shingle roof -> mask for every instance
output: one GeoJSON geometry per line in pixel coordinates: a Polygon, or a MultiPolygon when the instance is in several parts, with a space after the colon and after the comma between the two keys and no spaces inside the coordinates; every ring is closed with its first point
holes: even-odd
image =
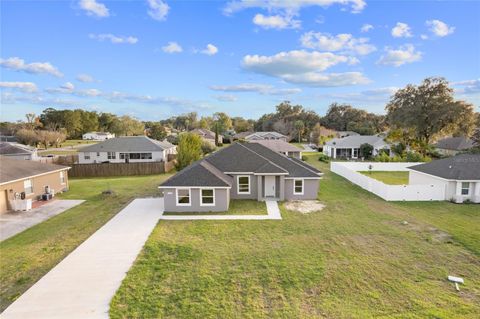
{"type": "Polygon", "coordinates": [[[69,167],[65,166],[51,164],[47,164],[34,161],[15,159],[7,158],[9,157],[0,156],[0,183],[3,184],[13,181],[26,178],[37,175],[45,173],[52,172],[64,169],[69,169],[69,167]]]}
{"type": "Polygon", "coordinates": [[[21,144],[9,142],[0,142],[0,155],[20,155],[24,154],[25,155],[29,155],[35,152],[35,149],[29,146],[21,144]]]}
{"type": "Polygon", "coordinates": [[[255,132],[249,131],[245,131],[247,132],[242,132],[238,133],[233,136],[236,139],[243,139],[247,136],[252,134],[255,132]]]}
{"type": "Polygon", "coordinates": [[[215,137],[215,133],[207,129],[202,129],[198,128],[191,131],[189,132],[191,133],[199,135],[207,139],[214,139],[215,137]]]}
{"type": "Polygon", "coordinates": [[[145,136],[132,136],[130,137],[120,137],[109,139],[99,143],[81,148],[78,152],[141,152],[162,151],[176,146],[168,142],[164,141],[159,141],[149,138],[145,136]]]}
{"type": "Polygon", "coordinates": [[[423,164],[413,166],[408,168],[410,169],[432,175],[451,180],[480,180],[480,154],[462,154],[456,156],[438,160],[423,164]]]}
{"type": "Polygon", "coordinates": [[[246,136],[247,138],[251,136],[256,135],[260,137],[263,137],[267,135],[272,135],[279,138],[283,137],[287,137],[286,136],[280,133],[274,131],[271,131],[267,132],[254,132],[246,136]]]}
{"type": "Polygon", "coordinates": [[[293,145],[282,140],[252,140],[248,142],[254,143],[258,143],[274,151],[279,152],[302,152],[302,150],[293,145]]]}
{"type": "Polygon", "coordinates": [[[459,151],[466,150],[473,147],[474,146],[474,142],[470,139],[465,137],[450,137],[438,141],[434,146],[437,148],[442,149],[451,150],[455,150],[459,151]]]}
{"type": "Polygon", "coordinates": [[[343,148],[341,147],[350,148],[359,148],[363,144],[367,143],[373,146],[377,146],[388,145],[382,137],[377,136],[363,135],[365,136],[359,135],[352,136],[348,136],[343,138],[335,138],[329,141],[324,145],[326,145],[338,148],[343,148]]]}
{"type": "Polygon", "coordinates": [[[161,184],[162,187],[175,186],[175,187],[184,186],[211,187],[231,187],[231,178],[219,171],[214,167],[205,161],[204,160],[200,160],[187,167],[178,173],[161,184]]]}
{"type": "Polygon", "coordinates": [[[303,161],[296,158],[291,158],[291,160],[292,160],[298,164],[303,166],[308,169],[314,171],[315,173],[322,174],[322,172],[316,168],[309,164],[303,161]]]}

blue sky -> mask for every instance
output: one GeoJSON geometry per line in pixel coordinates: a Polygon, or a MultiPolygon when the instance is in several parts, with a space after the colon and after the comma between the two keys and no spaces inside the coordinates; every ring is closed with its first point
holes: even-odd
{"type": "Polygon", "coordinates": [[[143,120],[156,120],[192,111],[207,115],[220,110],[232,115],[254,118],[273,111],[275,105],[285,99],[324,114],[331,102],[347,103],[372,112],[382,113],[391,93],[409,83],[418,83],[427,76],[444,76],[451,82],[459,99],[464,99],[480,107],[480,1],[370,1],[366,0],[228,1],[164,1],[158,0],[128,1],[79,0],[75,1],[1,1],[1,77],[1,120],[20,120],[29,112],[40,114],[45,107],[76,108],[131,115],[143,120]]]}

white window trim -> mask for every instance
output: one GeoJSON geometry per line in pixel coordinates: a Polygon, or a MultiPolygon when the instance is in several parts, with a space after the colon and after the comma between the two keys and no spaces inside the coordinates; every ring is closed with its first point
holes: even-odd
{"type": "Polygon", "coordinates": [[[216,192],[214,188],[200,188],[200,206],[215,206],[216,200],[216,192]],[[212,190],[213,192],[213,203],[203,203],[203,196],[202,191],[205,190],[212,190]]]}
{"type": "Polygon", "coordinates": [[[304,187],[305,189],[304,180],[302,179],[293,179],[293,194],[296,195],[304,195],[304,187]],[[302,191],[300,192],[296,192],[295,189],[295,185],[296,181],[301,181],[302,183],[302,191]]]}
{"type": "Polygon", "coordinates": [[[471,187],[471,183],[469,182],[460,182],[460,192],[461,196],[467,196],[467,197],[471,195],[470,189],[471,187]],[[468,188],[464,188],[463,185],[463,183],[468,183],[468,188]],[[463,190],[466,189],[468,190],[467,194],[463,194],[463,190]]]}
{"type": "Polygon", "coordinates": [[[177,188],[176,191],[176,205],[179,206],[190,206],[192,205],[191,188],[177,188]],[[189,203],[180,203],[178,202],[179,196],[179,190],[188,190],[189,198],[189,203]]]}
{"type": "Polygon", "coordinates": [[[240,195],[247,195],[251,194],[251,180],[249,175],[237,175],[237,194],[240,195]],[[242,177],[247,177],[248,179],[248,192],[240,192],[240,190],[239,179],[242,177]]]}

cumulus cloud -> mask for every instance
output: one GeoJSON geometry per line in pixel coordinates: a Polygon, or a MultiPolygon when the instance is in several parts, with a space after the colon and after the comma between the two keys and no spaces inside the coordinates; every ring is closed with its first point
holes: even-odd
{"type": "Polygon", "coordinates": [[[452,85],[456,87],[455,90],[456,93],[467,95],[470,94],[475,94],[480,93],[480,79],[476,79],[474,80],[468,80],[456,82],[453,82],[452,85]]]}
{"type": "Polygon", "coordinates": [[[301,24],[299,20],[294,19],[293,15],[274,15],[266,16],[262,14],[256,14],[253,19],[253,23],[265,29],[295,29],[300,28],[301,24]]]}
{"type": "Polygon", "coordinates": [[[172,54],[173,53],[181,53],[183,50],[181,46],[176,42],[169,42],[167,45],[162,47],[162,51],[172,54]]]}
{"type": "Polygon", "coordinates": [[[300,93],[302,89],[296,88],[275,88],[274,86],[266,84],[246,83],[235,85],[214,85],[209,87],[211,90],[227,92],[255,92],[264,95],[288,95],[300,93]]]}
{"type": "Polygon", "coordinates": [[[78,81],[86,83],[94,82],[96,80],[93,77],[87,74],[78,74],[76,78],[78,81]]]}
{"type": "Polygon", "coordinates": [[[89,38],[92,39],[102,42],[105,41],[109,41],[114,44],[135,44],[138,42],[138,38],[131,36],[118,36],[111,34],[89,34],[89,38]]]}
{"type": "Polygon", "coordinates": [[[33,93],[38,91],[37,85],[31,82],[2,82],[4,81],[0,82],[0,88],[6,88],[18,90],[23,91],[21,92],[33,93]]]}
{"type": "Polygon", "coordinates": [[[426,25],[429,26],[429,30],[435,35],[439,37],[444,37],[448,35],[453,33],[455,31],[455,27],[451,27],[449,26],[445,23],[439,20],[434,19],[436,20],[430,20],[426,21],[426,25]]]}
{"type": "Polygon", "coordinates": [[[394,37],[399,37],[397,38],[406,37],[413,37],[410,26],[408,24],[400,22],[397,22],[396,26],[391,30],[391,35],[394,37]]]}
{"type": "Polygon", "coordinates": [[[148,15],[154,19],[160,21],[161,21],[165,20],[170,8],[167,3],[161,0],[147,0],[148,6],[149,6],[148,15]]]}
{"type": "Polygon", "coordinates": [[[300,40],[302,45],[307,48],[328,51],[342,51],[348,53],[363,55],[366,55],[372,52],[376,51],[376,47],[369,43],[369,38],[355,38],[350,34],[339,34],[335,36],[327,33],[317,32],[310,31],[302,35],[300,40]]]}
{"type": "Polygon", "coordinates": [[[219,101],[226,102],[233,102],[237,100],[237,97],[233,96],[235,95],[228,94],[224,94],[226,95],[215,95],[214,98],[219,101]]]}
{"type": "Polygon", "coordinates": [[[206,48],[200,51],[200,53],[207,55],[212,56],[218,53],[218,49],[215,45],[211,44],[207,44],[206,48]]]}
{"type": "Polygon", "coordinates": [[[401,46],[397,49],[395,49],[388,47],[385,48],[385,54],[381,56],[377,63],[384,65],[392,65],[396,67],[406,64],[416,62],[421,60],[422,56],[422,52],[416,51],[415,47],[411,44],[406,44],[408,45],[401,46]]]}
{"type": "Polygon", "coordinates": [[[314,6],[327,7],[336,4],[350,7],[352,13],[360,13],[365,7],[367,3],[363,0],[300,0],[290,1],[268,0],[235,0],[227,3],[223,10],[224,14],[229,15],[242,10],[252,8],[257,8],[266,9],[271,11],[280,10],[287,12],[295,13],[305,7],[314,6]]]}
{"type": "Polygon", "coordinates": [[[87,15],[91,16],[102,17],[107,17],[111,14],[109,14],[109,10],[104,4],[100,3],[95,0],[80,0],[79,4],[80,8],[86,11],[87,15]]]}
{"type": "Polygon", "coordinates": [[[48,62],[40,62],[26,63],[23,59],[16,57],[5,59],[0,59],[0,65],[8,69],[16,71],[29,73],[34,74],[48,74],[52,75],[56,77],[62,77],[63,75],[58,69],[48,62]]]}
{"type": "Polygon", "coordinates": [[[360,72],[329,73],[309,72],[300,74],[287,74],[282,77],[287,82],[306,85],[316,87],[328,87],[343,86],[358,85],[367,84],[371,81],[360,72]]]}
{"type": "Polygon", "coordinates": [[[374,29],[373,25],[369,24],[363,24],[360,30],[363,33],[369,32],[369,31],[374,29]]]}

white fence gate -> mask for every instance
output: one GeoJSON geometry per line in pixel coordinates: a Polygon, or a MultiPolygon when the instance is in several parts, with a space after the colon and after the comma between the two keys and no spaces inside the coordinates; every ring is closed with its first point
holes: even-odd
{"type": "Polygon", "coordinates": [[[408,167],[422,163],[390,163],[368,162],[331,162],[331,171],[347,179],[353,183],[368,191],[373,193],[387,201],[434,201],[445,200],[446,185],[442,184],[410,185],[389,185],[357,172],[360,171],[409,171],[408,167]]]}

